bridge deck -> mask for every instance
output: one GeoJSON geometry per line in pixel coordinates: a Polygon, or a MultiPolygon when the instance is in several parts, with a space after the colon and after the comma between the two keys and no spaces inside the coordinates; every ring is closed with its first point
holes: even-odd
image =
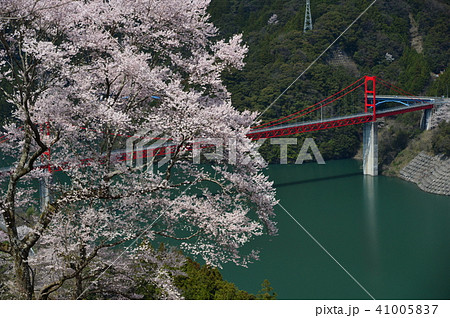
{"type": "MultiPolygon", "coordinates": [[[[321,130],[371,122],[374,120],[372,113],[360,113],[358,114],[344,116],[327,119],[293,123],[260,129],[256,129],[247,134],[248,137],[254,140],[266,138],[270,138],[321,130]]],[[[420,100],[421,102],[415,103],[407,106],[403,105],[386,109],[380,109],[376,111],[376,118],[378,118],[427,109],[433,108],[435,104],[440,102],[437,99],[428,97],[399,97],[398,100],[420,100]]],[[[151,151],[153,155],[164,155],[168,151],[173,151],[174,144],[169,143],[165,145],[157,147],[148,146],[142,149],[142,156],[147,158],[147,152],[151,151]]],[[[112,152],[111,159],[114,162],[126,161],[127,153],[125,149],[119,149],[112,152]]],[[[0,170],[0,176],[8,175],[11,171],[12,167],[2,167],[0,170]]],[[[64,163],[57,167],[52,167],[52,171],[60,171],[65,169],[67,164],[64,163]]],[[[377,100],[385,99],[394,100],[398,96],[377,96],[377,100]]],[[[36,164],[34,168],[47,168],[48,166],[44,164],[36,164]]],[[[89,166],[89,161],[95,159],[83,159],[83,165],[89,166]]],[[[133,151],[133,160],[138,155],[136,151],[133,151]]]]}
{"type": "Polygon", "coordinates": [[[396,115],[409,112],[422,110],[426,109],[430,109],[434,107],[434,103],[426,102],[422,102],[424,103],[417,103],[413,105],[409,106],[401,106],[393,107],[386,109],[377,110],[376,113],[376,117],[379,118],[383,117],[396,115]]]}
{"type": "MultiPolygon", "coordinates": [[[[159,156],[166,155],[168,152],[173,153],[177,145],[171,142],[167,142],[162,145],[151,145],[144,147],[140,150],[134,149],[132,153],[124,149],[117,149],[111,152],[110,160],[114,163],[121,162],[125,161],[133,156],[133,160],[136,160],[138,158],[150,158],[155,156],[159,156]]],[[[79,166],[86,167],[90,166],[92,161],[96,161],[98,160],[106,162],[106,154],[102,154],[100,157],[94,158],[90,158],[82,159],[79,166]]],[[[56,164],[51,166],[52,172],[55,172],[68,170],[68,165],[67,161],[62,163],[56,164]]],[[[11,167],[6,167],[0,168],[0,177],[9,175],[14,167],[10,166],[11,167]]],[[[34,164],[34,169],[38,168],[43,169],[48,169],[48,164],[40,163],[34,164]]],[[[210,145],[199,145],[200,148],[208,148],[210,145]]]]}
{"type": "MultiPolygon", "coordinates": [[[[441,98],[438,97],[420,96],[406,96],[388,95],[376,95],[376,99],[379,100],[405,100],[433,102],[441,98]]],[[[373,98],[373,95],[369,94],[368,95],[369,98],[373,98]]]]}
{"type": "MultiPolygon", "coordinates": [[[[340,127],[345,126],[365,123],[373,121],[373,115],[370,113],[360,113],[357,114],[327,119],[304,122],[298,122],[284,125],[280,125],[267,128],[256,129],[247,134],[248,137],[254,140],[265,138],[270,138],[296,134],[320,130],[340,127]]],[[[376,111],[376,118],[378,118],[427,109],[433,108],[434,104],[434,99],[432,103],[430,100],[418,103],[407,106],[403,105],[386,109],[381,109],[376,111]]]]}

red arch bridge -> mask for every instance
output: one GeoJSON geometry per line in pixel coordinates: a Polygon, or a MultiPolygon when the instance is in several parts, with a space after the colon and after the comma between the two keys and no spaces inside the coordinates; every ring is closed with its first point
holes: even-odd
{"type": "MultiPolygon", "coordinates": [[[[378,174],[377,155],[377,119],[389,116],[418,111],[424,111],[420,123],[422,129],[430,129],[431,112],[443,102],[440,98],[418,96],[414,96],[398,87],[374,76],[364,76],[338,92],[312,105],[291,114],[254,127],[246,136],[254,140],[279,137],[352,125],[363,124],[363,168],[364,174],[376,176],[378,174]],[[330,105],[354,91],[363,86],[364,102],[361,108],[361,112],[339,116],[309,120],[301,120],[305,118],[310,118],[330,105]],[[397,95],[377,95],[377,83],[399,94],[397,95]]],[[[145,152],[141,157],[165,154],[176,146],[168,141],[158,146],[152,146],[133,150],[133,158],[139,157],[138,152],[145,152]]],[[[125,161],[131,154],[125,149],[120,149],[112,152],[112,161],[125,161]]],[[[64,170],[64,164],[53,167],[37,163],[36,167],[44,167],[52,171],[64,170]]],[[[11,167],[0,168],[0,175],[4,175],[11,171],[11,167]]],[[[49,135],[49,123],[45,123],[41,128],[49,135]]],[[[0,143],[8,141],[6,136],[0,136],[0,143]]],[[[93,159],[83,159],[87,166],[93,159]]],[[[50,150],[43,155],[50,157],[50,150]]]]}
{"type": "Polygon", "coordinates": [[[389,116],[418,111],[423,111],[420,125],[422,129],[430,129],[432,111],[443,102],[438,98],[419,96],[414,96],[398,87],[374,76],[364,76],[347,87],[325,99],[317,103],[292,114],[255,127],[251,131],[247,136],[253,140],[257,140],[263,138],[272,138],[340,127],[361,124],[363,124],[363,174],[375,176],[378,175],[378,156],[377,119],[389,116]],[[323,118],[307,121],[301,121],[298,119],[321,110],[328,105],[340,99],[361,87],[362,86],[364,90],[364,106],[359,113],[350,114],[323,119],[323,118]],[[398,93],[398,95],[377,95],[377,82],[386,87],[390,90],[398,93]]]}
{"type": "MultiPolygon", "coordinates": [[[[442,99],[433,97],[415,96],[394,85],[374,76],[364,76],[336,93],[312,105],[291,114],[254,127],[246,136],[254,140],[273,138],[353,125],[363,124],[363,174],[374,176],[378,175],[378,157],[377,120],[384,117],[419,111],[423,111],[420,124],[422,129],[430,129],[432,111],[442,103],[442,99]],[[360,112],[338,116],[334,116],[312,120],[307,119],[323,111],[329,105],[333,104],[347,95],[357,91],[362,88],[363,103],[360,112]],[[377,95],[377,83],[399,95],[377,95]]],[[[133,151],[133,158],[149,156],[162,155],[168,151],[172,151],[177,146],[169,143],[162,146],[153,146],[143,149],[133,151]]],[[[114,152],[117,161],[127,160],[130,155],[130,151],[119,150],[114,152]]]]}
{"type": "MultiPolygon", "coordinates": [[[[352,125],[363,124],[363,173],[372,176],[378,175],[378,155],[377,120],[383,117],[418,111],[423,111],[420,126],[424,129],[430,129],[432,111],[442,103],[442,99],[430,97],[415,96],[375,76],[364,76],[336,93],[312,105],[291,114],[263,124],[253,127],[247,136],[253,140],[293,135],[314,131],[329,129],[352,125]],[[324,119],[322,114],[326,107],[354,92],[359,92],[363,98],[361,111],[353,114],[335,115],[324,119]],[[379,84],[389,92],[393,92],[398,95],[377,95],[377,84],[379,84]]],[[[169,140],[161,144],[132,150],[132,155],[128,149],[121,149],[113,151],[111,155],[111,161],[124,161],[130,158],[151,157],[173,151],[176,146],[169,140]]],[[[64,170],[64,163],[56,166],[41,163],[36,165],[36,168],[44,168],[49,170],[50,172],[64,170]]],[[[0,176],[9,174],[13,167],[0,168],[0,176]]],[[[40,126],[46,134],[50,133],[50,123],[46,123],[40,126]]],[[[48,190],[44,184],[41,188],[41,196],[48,197],[48,190]]],[[[8,141],[6,136],[0,136],[0,143],[8,141]]],[[[92,159],[84,159],[84,164],[88,165],[92,159]]],[[[50,157],[50,151],[47,151],[43,156],[50,157]]],[[[136,138],[135,136],[124,136],[136,138]]]]}

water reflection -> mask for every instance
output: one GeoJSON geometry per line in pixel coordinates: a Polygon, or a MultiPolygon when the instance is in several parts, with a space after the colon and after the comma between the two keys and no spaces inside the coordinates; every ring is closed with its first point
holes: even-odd
{"type": "MultiPolygon", "coordinates": [[[[449,299],[449,284],[450,248],[449,241],[450,215],[448,211],[450,197],[433,195],[423,192],[416,186],[395,178],[363,176],[357,160],[329,161],[326,166],[310,165],[274,165],[269,167],[269,176],[276,182],[278,196],[288,211],[298,211],[301,204],[301,219],[313,233],[374,297],[382,299],[449,299]]],[[[368,297],[356,284],[352,284],[341,268],[335,265],[298,227],[287,214],[281,211],[277,216],[280,232],[269,245],[265,240],[255,240],[247,247],[261,250],[261,260],[252,264],[246,269],[237,267],[230,263],[224,266],[223,275],[242,289],[257,292],[260,281],[267,277],[281,299],[351,299],[368,297]],[[295,251],[290,248],[294,243],[298,244],[295,251]]]]}
{"type": "Polygon", "coordinates": [[[364,206],[363,211],[365,217],[366,231],[368,245],[367,249],[370,263],[373,266],[372,269],[378,272],[379,268],[379,261],[380,257],[379,248],[379,243],[377,221],[377,202],[378,178],[370,176],[363,176],[363,195],[364,199],[363,202],[364,206]]]}

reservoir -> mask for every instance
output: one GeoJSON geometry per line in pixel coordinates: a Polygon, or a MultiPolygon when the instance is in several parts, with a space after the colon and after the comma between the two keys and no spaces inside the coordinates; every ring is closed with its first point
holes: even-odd
{"type": "Polygon", "coordinates": [[[354,160],[328,161],[325,166],[312,163],[300,165],[270,165],[267,171],[277,190],[277,197],[287,212],[277,205],[276,210],[279,232],[277,236],[264,236],[253,241],[248,248],[260,249],[260,260],[244,268],[226,263],[222,271],[225,279],[234,283],[241,289],[254,293],[258,292],[262,280],[268,279],[280,299],[371,299],[368,292],[376,299],[450,299],[450,197],[435,195],[421,191],[416,185],[397,178],[363,176],[361,162],[354,160]],[[333,258],[344,267],[348,274],[335,262],[333,258]],[[315,238],[316,243],[305,231],[315,238]],[[329,256],[318,244],[328,251],[329,256]]]}
{"type": "Polygon", "coordinates": [[[450,198],[423,192],[414,184],[395,178],[382,176],[372,177],[363,175],[360,160],[335,160],[322,165],[311,163],[300,165],[270,165],[266,172],[274,182],[278,199],[287,212],[279,206],[275,206],[278,236],[260,236],[243,248],[247,250],[256,249],[260,251],[260,259],[245,268],[226,263],[221,271],[225,279],[235,284],[241,289],[253,293],[257,293],[263,280],[268,279],[280,299],[371,299],[364,289],[376,299],[450,299],[450,198]],[[353,276],[357,283],[335,262],[333,258],[353,276]],[[329,256],[317,243],[327,249],[329,256]],[[305,231],[306,230],[313,236],[316,243],[305,231]]]}

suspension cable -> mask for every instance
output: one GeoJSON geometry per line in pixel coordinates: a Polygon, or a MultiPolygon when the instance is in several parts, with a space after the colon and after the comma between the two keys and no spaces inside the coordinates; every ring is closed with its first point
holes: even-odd
{"type": "MultiPolygon", "coordinates": [[[[328,102],[313,109],[308,111],[308,112],[300,114],[297,116],[290,118],[287,119],[278,123],[270,125],[271,126],[264,126],[266,127],[255,129],[257,130],[269,128],[292,120],[295,119],[299,118],[317,110],[323,107],[328,105],[333,102],[343,97],[352,92],[363,85],[364,85],[364,82],[342,95],[328,102]]],[[[311,106],[303,110],[305,111],[311,108],[313,106],[311,106]]],[[[296,114],[295,113],[291,115],[291,116],[296,114]]],[[[313,105],[314,106],[318,104],[313,105]]],[[[288,117],[290,116],[285,116],[288,117]]]]}
{"type": "MultiPolygon", "coordinates": [[[[348,89],[363,79],[365,77],[361,77],[361,78],[351,84],[343,89],[332,95],[316,103],[315,104],[286,116],[282,117],[266,123],[256,126],[255,126],[251,129],[258,129],[267,128],[266,126],[290,117],[306,111],[307,110],[316,106],[319,104],[324,102],[331,98],[348,89]]],[[[271,127],[275,125],[272,125],[268,127],[271,127]]]]}

